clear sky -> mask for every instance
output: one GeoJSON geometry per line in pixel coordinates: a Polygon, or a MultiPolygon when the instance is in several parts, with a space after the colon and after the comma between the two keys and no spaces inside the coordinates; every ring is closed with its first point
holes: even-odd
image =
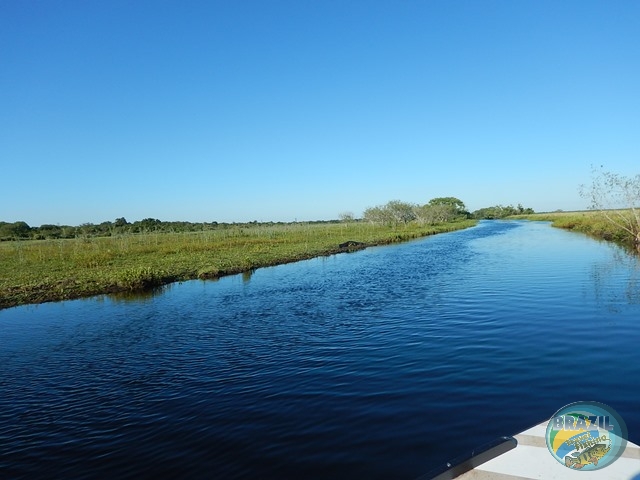
{"type": "Polygon", "coordinates": [[[591,164],[625,175],[640,173],[640,1],[478,0],[328,0],[128,1],[1,0],[0,15],[0,221],[25,221],[31,225],[96,223],[117,218],[199,221],[281,221],[333,219],[346,210],[360,216],[365,208],[395,199],[421,204],[436,196],[457,196],[472,210],[497,204],[521,203],[538,211],[583,209],[588,203],[578,196],[578,185],[589,181],[591,164]]]}

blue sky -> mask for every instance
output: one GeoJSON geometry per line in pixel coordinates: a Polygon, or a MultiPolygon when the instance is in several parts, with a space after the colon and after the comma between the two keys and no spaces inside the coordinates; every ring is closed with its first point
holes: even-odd
{"type": "Polygon", "coordinates": [[[521,203],[538,211],[583,209],[588,203],[578,196],[578,185],[589,181],[592,163],[623,175],[640,174],[640,1],[281,0],[230,1],[63,1],[2,0],[0,8],[0,220],[74,225],[118,218],[202,221],[282,221],[333,219],[346,210],[359,216],[365,208],[396,199],[421,204],[436,196],[457,196],[472,210],[496,204],[521,203]]]}

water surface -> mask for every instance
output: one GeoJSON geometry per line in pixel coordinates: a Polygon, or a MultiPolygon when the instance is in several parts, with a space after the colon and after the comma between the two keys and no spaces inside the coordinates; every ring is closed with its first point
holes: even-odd
{"type": "Polygon", "coordinates": [[[215,281],[194,281],[171,285],[164,292],[136,299],[105,297],[0,310],[0,478],[166,477],[203,478],[413,478],[474,447],[501,435],[513,434],[547,418],[568,402],[594,399],[614,407],[628,423],[631,441],[640,442],[640,416],[634,391],[640,372],[637,323],[640,319],[640,263],[618,247],[550,227],[546,222],[482,222],[476,227],[406,243],[264,269],[215,281]]]}

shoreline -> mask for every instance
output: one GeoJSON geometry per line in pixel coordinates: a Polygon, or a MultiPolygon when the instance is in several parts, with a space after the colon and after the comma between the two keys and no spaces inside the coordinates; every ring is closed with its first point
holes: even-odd
{"type": "Polygon", "coordinates": [[[6,275],[15,274],[0,285],[0,310],[19,306],[77,299],[100,295],[147,291],[176,282],[199,279],[211,280],[268,267],[361,250],[369,247],[387,245],[472,227],[478,223],[475,219],[436,225],[403,225],[394,227],[364,224],[288,227],[280,229],[246,231],[240,230],[224,237],[217,233],[148,234],[135,236],[46,241],[38,240],[10,245],[0,252],[15,268],[7,268],[6,275]]]}
{"type": "Polygon", "coordinates": [[[608,221],[599,211],[580,211],[576,212],[562,212],[540,213],[510,216],[506,219],[521,219],[533,221],[551,221],[553,227],[581,233],[598,240],[611,242],[637,253],[640,252],[640,245],[634,244],[634,238],[630,233],[608,221]]]}

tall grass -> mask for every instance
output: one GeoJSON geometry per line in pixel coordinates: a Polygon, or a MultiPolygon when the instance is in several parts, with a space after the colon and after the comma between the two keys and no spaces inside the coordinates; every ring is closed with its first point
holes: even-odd
{"type": "Polygon", "coordinates": [[[176,281],[199,278],[213,278],[263,267],[342,252],[338,244],[351,240],[370,245],[381,245],[473,226],[475,221],[465,221],[429,226],[410,224],[405,226],[391,227],[358,222],[339,224],[294,224],[235,228],[186,233],[164,233],[130,234],[107,237],[5,242],[0,243],[0,308],[24,304],[67,299],[105,293],[139,290],[176,281]]]}
{"type": "Polygon", "coordinates": [[[513,216],[508,218],[535,220],[544,220],[552,222],[552,226],[569,230],[581,232],[596,238],[612,241],[629,246],[634,245],[634,237],[628,232],[623,229],[618,227],[605,218],[599,211],[581,211],[579,212],[555,212],[513,216]]]}

